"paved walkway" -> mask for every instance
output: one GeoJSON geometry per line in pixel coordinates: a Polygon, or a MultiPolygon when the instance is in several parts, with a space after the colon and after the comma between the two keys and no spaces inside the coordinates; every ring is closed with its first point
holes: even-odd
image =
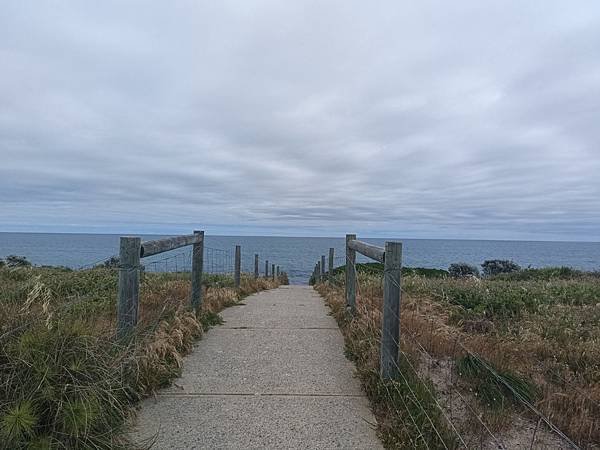
{"type": "Polygon", "coordinates": [[[358,382],[353,376],[354,365],[344,357],[343,337],[320,296],[308,286],[284,286],[247,297],[240,305],[226,309],[222,314],[226,324],[212,329],[197,343],[193,353],[185,359],[182,378],[175,380],[176,385],[159,393],[156,399],[148,399],[143,403],[133,435],[135,439],[157,436],[154,449],[218,448],[237,449],[260,448],[285,448],[326,449],[339,448],[378,449],[382,448],[374,430],[375,420],[358,382]]]}

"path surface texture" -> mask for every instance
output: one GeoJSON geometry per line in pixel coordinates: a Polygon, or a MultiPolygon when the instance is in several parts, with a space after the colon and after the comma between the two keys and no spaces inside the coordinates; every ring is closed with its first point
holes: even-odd
{"type": "Polygon", "coordinates": [[[146,400],[142,405],[133,434],[134,439],[143,439],[156,435],[155,449],[211,448],[246,449],[250,448],[313,449],[353,448],[358,449],[382,449],[374,429],[375,420],[357,379],[353,378],[354,365],[345,358],[343,337],[322,299],[312,288],[300,286],[284,286],[247,297],[240,305],[228,308],[222,313],[225,323],[210,330],[196,345],[193,353],[185,359],[182,376],[173,387],[159,392],[156,398],[146,400]]]}

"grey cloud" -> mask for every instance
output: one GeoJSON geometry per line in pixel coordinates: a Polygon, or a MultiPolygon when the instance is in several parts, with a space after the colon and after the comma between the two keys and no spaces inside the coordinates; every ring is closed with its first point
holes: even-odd
{"type": "Polygon", "coordinates": [[[16,0],[5,3],[0,18],[0,193],[0,230],[180,232],[198,224],[213,232],[304,234],[339,234],[352,229],[363,234],[414,237],[600,239],[600,184],[596,181],[600,166],[600,128],[596,125],[600,100],[600,7],[591,0],[565,6],[563,2],[478,1],[444,2],[299,2],[255,1],[197,2],[180,0],[163,6],[140,1],[39,4],[34,8],[16,0]]]}

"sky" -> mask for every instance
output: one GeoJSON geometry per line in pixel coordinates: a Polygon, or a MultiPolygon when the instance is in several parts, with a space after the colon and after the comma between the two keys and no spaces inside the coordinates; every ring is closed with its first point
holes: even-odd
{"type": "Polygon", "coordinates": [[[596,1],[511,0],[401,1],[168,1],[5,1],[0,6],[0,231],[143,233],[179,233],[201,228],[212,234],[341,236],[350,232],[375,237],[565,240],[600,241],[600,3],[596,1]]]}

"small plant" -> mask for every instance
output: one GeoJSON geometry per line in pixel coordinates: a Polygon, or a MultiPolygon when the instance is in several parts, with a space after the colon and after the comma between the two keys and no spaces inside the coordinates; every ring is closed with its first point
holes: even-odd
{"type": "Polygon", "coordinates": [[[96,267],[101,268],[118,268],[119,264],[119,257],[115,256],[113,256],[108,259],[97,265],[96,267]]]}
{"type": "Polygon", "coordinates": [[[464,278],[473,276],[478,277],[480,273],[476,267],[463,262],[464,263],[454,263],[449,266],[448,271],[449,275],[454,278],[464,278]]]}
{"type": "Polygon", "coordinates": [[[539,394],[539,390],[532,382],[509,371],[503,371],[497,370],[491,366],[491,364],[474,355],[468,354],[457,361],[457,368],[460,374],[476,383],[476,393],[481,402],[491,408],[504,408],[508,402],[518,405],[522,405],[526,402],[533,403],[539,394]]]}
{"type": "Polygon", "coordinates": [[[7,266],[11,268],[22,267],[27,267],[31,266],[31,264],[27,259],[26,257],[22,256],[12,255],[10,255],[6,257],[5,262],[7,266]]]}
{"type": "Polygon", "coordinates": [[[201,324],[204,331],[207,331],[214,326],[223,324],[224,322],[221,316],[217,313],[210,311],[206,311],[199,316],[199,320],[201,324]]]}
{"type": "Polygon", "coordinates": [[[505,273],[510,273],[519,272],[522,268],[517,264],[510,260],[487,260],[481,265],[483,269],[483,274],[486,276],[493,276],[505,273]]]}

